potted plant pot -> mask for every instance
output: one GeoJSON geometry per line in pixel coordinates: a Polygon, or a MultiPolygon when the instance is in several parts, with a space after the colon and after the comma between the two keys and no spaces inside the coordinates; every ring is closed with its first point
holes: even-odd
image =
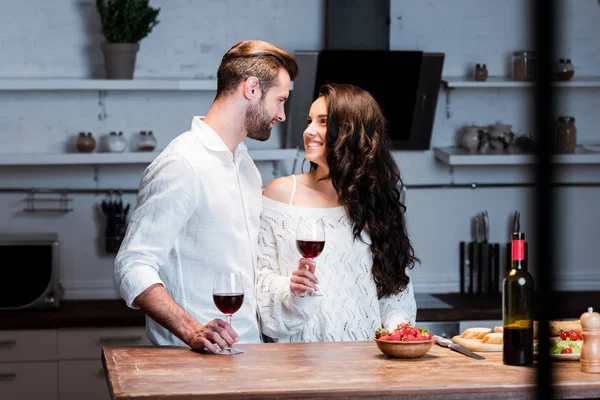
{"type": "Polygon", "coordinates": [[[139,47],[139,43],[109,43],[107,42],[102,44],[102,50],[104,55],[104,59],[107,77],[109,79],[133,79],[136,57],[139,47]]]}
{"type": "Polygon", "coordinates": [[[149,0],[96,0],[96,7],[100,18],[102,31],[107,41],[101,45],[104,54],[105,66],[108,79],[133,79],[136,56],[139,49],[139,42],[149,34],[158,22],[157,17],[160,10],[151,8],[148,4],[149,0]]]}

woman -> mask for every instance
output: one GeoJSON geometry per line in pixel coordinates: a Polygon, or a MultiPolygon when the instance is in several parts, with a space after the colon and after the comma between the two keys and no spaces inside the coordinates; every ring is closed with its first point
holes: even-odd
{"type": "Polygon", "coordinates": [[[366,91],[348,84],[333,84],[321,86],[319,98],[312,104],[303,136],[306,156],[311,165],[310,172],[301,175],[284,177],[273,180],[264,191],[259,242],[258,302],[263,333],[278,342],[370,340],[378,327],[392,328],[401,323],[415,323],[416,307],[409,271],[418,260],[407,236],[404,217],[405,207],[401,203],[397,184],[401,183],[399,170],[390,153],[391,143],[385,130],[385,119],[375,99],[366,91]],[[315,262],[298,256],[295,237],[296,224],[300,216],[324,219],[326,246],[315,262]],[[303,295],[312,291],[322,293],[321,297],[303,295]]]}

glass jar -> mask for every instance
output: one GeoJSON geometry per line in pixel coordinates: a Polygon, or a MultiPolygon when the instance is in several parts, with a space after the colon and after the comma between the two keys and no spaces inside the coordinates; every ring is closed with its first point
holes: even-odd
{"type": "Polygon", "coordinates": [[[478,81],[486,81],[488,77],[488,71],[486,65],[487,64],[476,64],[475,75],[475,80],[478,81]]]}
{"type": "Polygon", "coordinates": [[[577,132],[575,124],[575,118],[571,116],[563,116],[558,118],[558,123],[556,127],[555,136],[555,143],[556,151],[560,153],[572,153],[575,151],[577,135],[577,132]]]}
{"type": "Polygon", "coordinates": [[[556,70],[555,74],[557,79],[560,81],[570,81],[573,77],[575,72],[574,67],[570,59],[560,59],[556,66],[556,70]]]}
{"type": "Polygon", "coordinates": [[[155,137],[152,131],[141,131],[138,138],[138,146],[137,144],[138,151],[152,151],[156,148],[157,142],[155,137]]]}
{"type": "Polygon", "coordinates": [[[96,146],[96,142],[90,131],[86,134],[85,132],[80,132],[78,137],[76,141],[76,147],[78,152],[83,153],[88,153],[93,152],[96,146]]]}
{"type": "Polygon", "coordinates": [[[124,137],[122,132],[120,130],[118,133],[113,131],[110,134],[107,140],[107,147],[109,152],[124,152],[127,146],[127,141],[124,137]]]}
{"type": "Polygon", "coordinates": [[[519,51],[513,53],[512,58],[512,80],[522,81],[531,80],[535,79],[536,69],[536,60],[535,53],[531,51],[519,51]]]}

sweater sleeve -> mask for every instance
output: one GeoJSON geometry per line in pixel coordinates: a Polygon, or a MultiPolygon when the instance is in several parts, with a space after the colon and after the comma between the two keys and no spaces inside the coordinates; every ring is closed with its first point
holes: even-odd
{"type": "Polygon", "coordinates": [[[259,233],[258,254],[258,291],[257,296],[262,330],[265,335],[274,338],[283,338],[299,332],[316,311],[318,298],[314,297],[299,298],[293,295],[290,289],[290,280],[291,272],[296,268],[299,257],[290,245],[294,240],[291,232],[286,230],[290,217],[273,211],[267,208],[263,208],[259,233]]]}
{"type": "Polygon", "coordinates": [[[399,323],[408,323],[415,325],[417,308],[413,290],[412,279],[409,272],[407,271],[410,280],[405,289],[398,294],[383,298],[379,300],[381,316],[382,326],[389,330],[393,330],[399,323]]]}

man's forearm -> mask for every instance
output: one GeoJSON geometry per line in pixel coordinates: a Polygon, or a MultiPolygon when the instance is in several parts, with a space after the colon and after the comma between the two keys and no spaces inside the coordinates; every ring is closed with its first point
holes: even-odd
{"type": "Polygon", "coordinates": [[[134,299],[134,304],[145,312],[149,316],[176,336],[187,344],[190,344],[196,333],[204,327],[190,314],[178,305],[169,295],[163,285],[156,284],[151,286],[134,299]]]}

